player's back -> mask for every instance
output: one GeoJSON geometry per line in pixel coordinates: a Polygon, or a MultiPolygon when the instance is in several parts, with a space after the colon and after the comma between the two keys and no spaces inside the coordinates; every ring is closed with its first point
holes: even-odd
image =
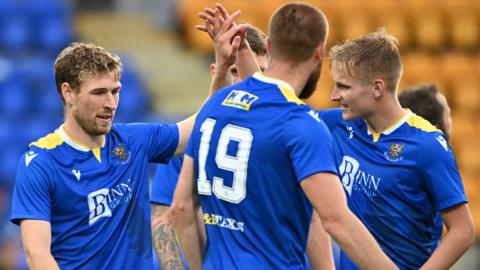
{"type": "MultiPolygon", "coordinates": [[[[325,126],[316,117],[311,109],[298,99],[289,85],[283,82],[267,78],[259,73],[241,83],[222,90],[209,101],[199,113],[187,154],[194,157],[198,188],[208,239],[203,269],[301,269],[306,268],[305,249],[312,208],[300,186],[300,180],[313,173],[324,170],[333,172],[334,166],[321,166],[322,160],[309,162],[310,149],[303,149],[298,134],[321,133],[328,133],[325,126]]],[[[328,157],[330,149],[326,149],[328,157]]]]}

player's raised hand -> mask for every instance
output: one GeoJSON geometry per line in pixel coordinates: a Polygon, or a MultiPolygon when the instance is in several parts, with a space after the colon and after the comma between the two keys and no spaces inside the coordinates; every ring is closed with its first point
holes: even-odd
{"type": "MultiPolygon", "coordinates": [[[[204,10],[198,13],[198,17],[204,20],[204,25],[196,25],[196,29],[200,31],[206,32],[210,37],[213,41],[216,36],[217,35],[219,30],[219,26],[221,26],[230,15],[226,8],[220,4],[217,3],[215,9],[207,8],[209,7],[204,8],[204,10]],[[215,12],[218,10],[220,13],[220,23],[219,25],[215,25],[215,12]]],[[[235,26],[235,22],[233,22],[232,25],[235,26]]]]}
{"type": "Polygon", "coordinates": [[[238,54],[238,50],[241,44],[245,40],[247,25],[245,24],[234,24],[233,22],[240,14],[239,10],[235,12],[231,15],[226,17],[222,24],[221,11],[216,8],[213,26],[218,31],[213,40],[214,44],[216,63],[218,69],[227,69],[235,63],[238,54]]]}

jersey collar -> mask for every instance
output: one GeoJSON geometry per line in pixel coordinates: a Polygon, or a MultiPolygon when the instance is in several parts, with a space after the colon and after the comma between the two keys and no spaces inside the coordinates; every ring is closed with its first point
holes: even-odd
{"type": "Polygon", "coordinates": [[[388,135],[392,133],[405,123],[412,114],[413,116],[413,114],[410,109],[406,109],[406,112],[404,116],[398,121],[383,131],[379,133],[376,132],[370,129],[370,127],[366,121],[365,122],[367,125],[367,134],[369,135],[373,135],[373,141],[376,142],[378,141],[381,134],[386,135],[388,135]]]}
{"type": "Polygon", "coordinates": [[[284,81],[277,79],[265,76],[263,73],[259,72],[255,72],[252,76],[256,79],[264,82],[278,85],[290,91],[294,94],[295,94],[295,92],[290,84],[284,81]]]}
{"type": "MultiPolygon", "coordinates": [[[[62,124],[57,130],[58,133],[65,142],[69,145],[75,149],[85,152],[91,151],[92,149],[86,146],[76,142],[66,133],[64,129],[64,125],[62,124]]],[[[105,145],[105,136],[103,136],[103,142],[101,146],[102,149],[105,145]]]]}

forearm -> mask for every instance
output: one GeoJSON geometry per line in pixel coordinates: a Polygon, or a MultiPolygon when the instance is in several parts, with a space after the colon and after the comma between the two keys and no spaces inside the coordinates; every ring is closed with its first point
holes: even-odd
{"type": "Polygon", "coordinates": [[[466,229],[454,228],[448,231],[433,254],[422,267],[421,270],[436,269],[448,269],[466,252],[473,242],[473,238],[470,236],[474,233],[466,229]]]}
{"type": "Polygon", "coordinates": [[[231,83],[231,78],[229,75],[228,67],[222,67],[218,64],[216,67],[215,73],[212,78],[209,95],[208,98],[212,96],[222,88],[230,85],[231,83]]]}
{"type": "Polygon", "coordinates": [[[322,222],[323,228],[335,239],[337,243],[361,269],[397,269],[393,263],[382,251],[380,247],[372,236],[360,221],[348,208],[344,191],[337,176],[331,173],[318,173],[305,178],[301,183],[302,188],[318,214],[322,222]]]}
{"type": "Polygon", "coordinates": [[[206,240],[204,227],[203,224],[203,216],[200,210],[196,220],[196,221],[192,223],[187,226],[182,230],[178,231],[178,235],[180,240],[183,251],[191,269],[201,269],[206,240]]]}
{"type": "Polygon", "coordinates": [[[162,269],[166,270],[181,269],[185,269],[182,260],[181,255],[181,251],[180,246],[176,238],[175,232],[171,225],[163,220],[161,215],[165,215],[165,211],[168,210],[168,206],[160,205],[152,205],[152,237],[155,251],[161,265],[162,269]]]}
{"type": "Polygon", "coordinates": [[[35,251],[29,248],[25,249],[26,257],[29,268],[29,269],[34,270],[59,270],[60,268],[52,255],[49,251],[35,251]]]}
{"type": "Polygon", "coordinates": [[[383,252],[378,244],[359,219],[350,212],[346,213],[348,214],[342,215],[337,219],[332,221],[324,222],[323,221],[324,227],[340,246],[357,265],[362,269],[398,269],[389,258],[383,252]],[[368,257],[364,255],[368,253],[368,257]]]}
{"type": "Polygon", "coordinates": [[[48,221],[40,220],[31,220],[27,219],[21,221],[20,226],[22,241],[29,269],[37,270],[55,270],[60,269],[51,252],[51,226],[48,221]]]}
{"type": "Polygon", "coordinates": [[[249,42],[245,42],[245,45],[240,48],[238,54],[237,59],[235,64],[239,73],[239,75],[242,80],[254,74],[255,72],[260,71],[259,65],[258,65],[254,55],[248,43],[249,42]]]}
{"type": "Polygon", "coordinates": [[[325,269],[335,269],[331,245],[331,241],[330,237],[324,229],[318,216],[314,210],[310,227],[307,244],[307,253],[310,264],[312,269],[316,270],[325,269]]]}

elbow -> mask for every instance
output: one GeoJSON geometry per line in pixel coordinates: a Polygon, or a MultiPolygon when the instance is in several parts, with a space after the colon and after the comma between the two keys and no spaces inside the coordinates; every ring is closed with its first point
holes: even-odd
{"type": "Polygon", "coordinates": [[[337,234],[338,231],[342,229],[342,220],[345,220],[340,212],[330,212],[320,216],[321,223],[324,229],[328,234],[333,236],[337,234]]]}
{"type": "Polygon", "coordinates": [[[468,227],[466,234],[466,241],[467,249],[474,245],[475,239],[475,230],[473,222],[471,222],[468,227]]]}
{"type": "Polygon", "coordinates": [[[29,248],[30,247],[25,247],[24,250],[27,263],[29,267],[29,269],[39,269],[39,260],[46,257],[47,256],[51,256],[51,254],[41,250],[29,248]]]}
{"type": "Polygon", "coordinates": [[[30,249],[26,248],[24,249],[25,255],[25,256],[27,263],[29,267],[29,269],[34,269],[34,256],[31,251],[30,249]]]}
{"type": "Polygon", "coordinates": [[[194,212],[192,208],[189,204],[181,202],[174,202],[171,207],[169,212],[170,220],[171,224],[177,229],[180,229],[185,227],[194,222],[194,212]]]}
{"type": "Polygon", "coordinates": [[[449,228],[447,226],[448,230],[447,234],[451,233],[454,238],[460,247],[465,251],[466,251],[474,244],[475,240],[475,231],[473,223],[474,222],[470,220],[470,222],[467,222],[463,223],[463,226],[457,226],[449,228]]]}

